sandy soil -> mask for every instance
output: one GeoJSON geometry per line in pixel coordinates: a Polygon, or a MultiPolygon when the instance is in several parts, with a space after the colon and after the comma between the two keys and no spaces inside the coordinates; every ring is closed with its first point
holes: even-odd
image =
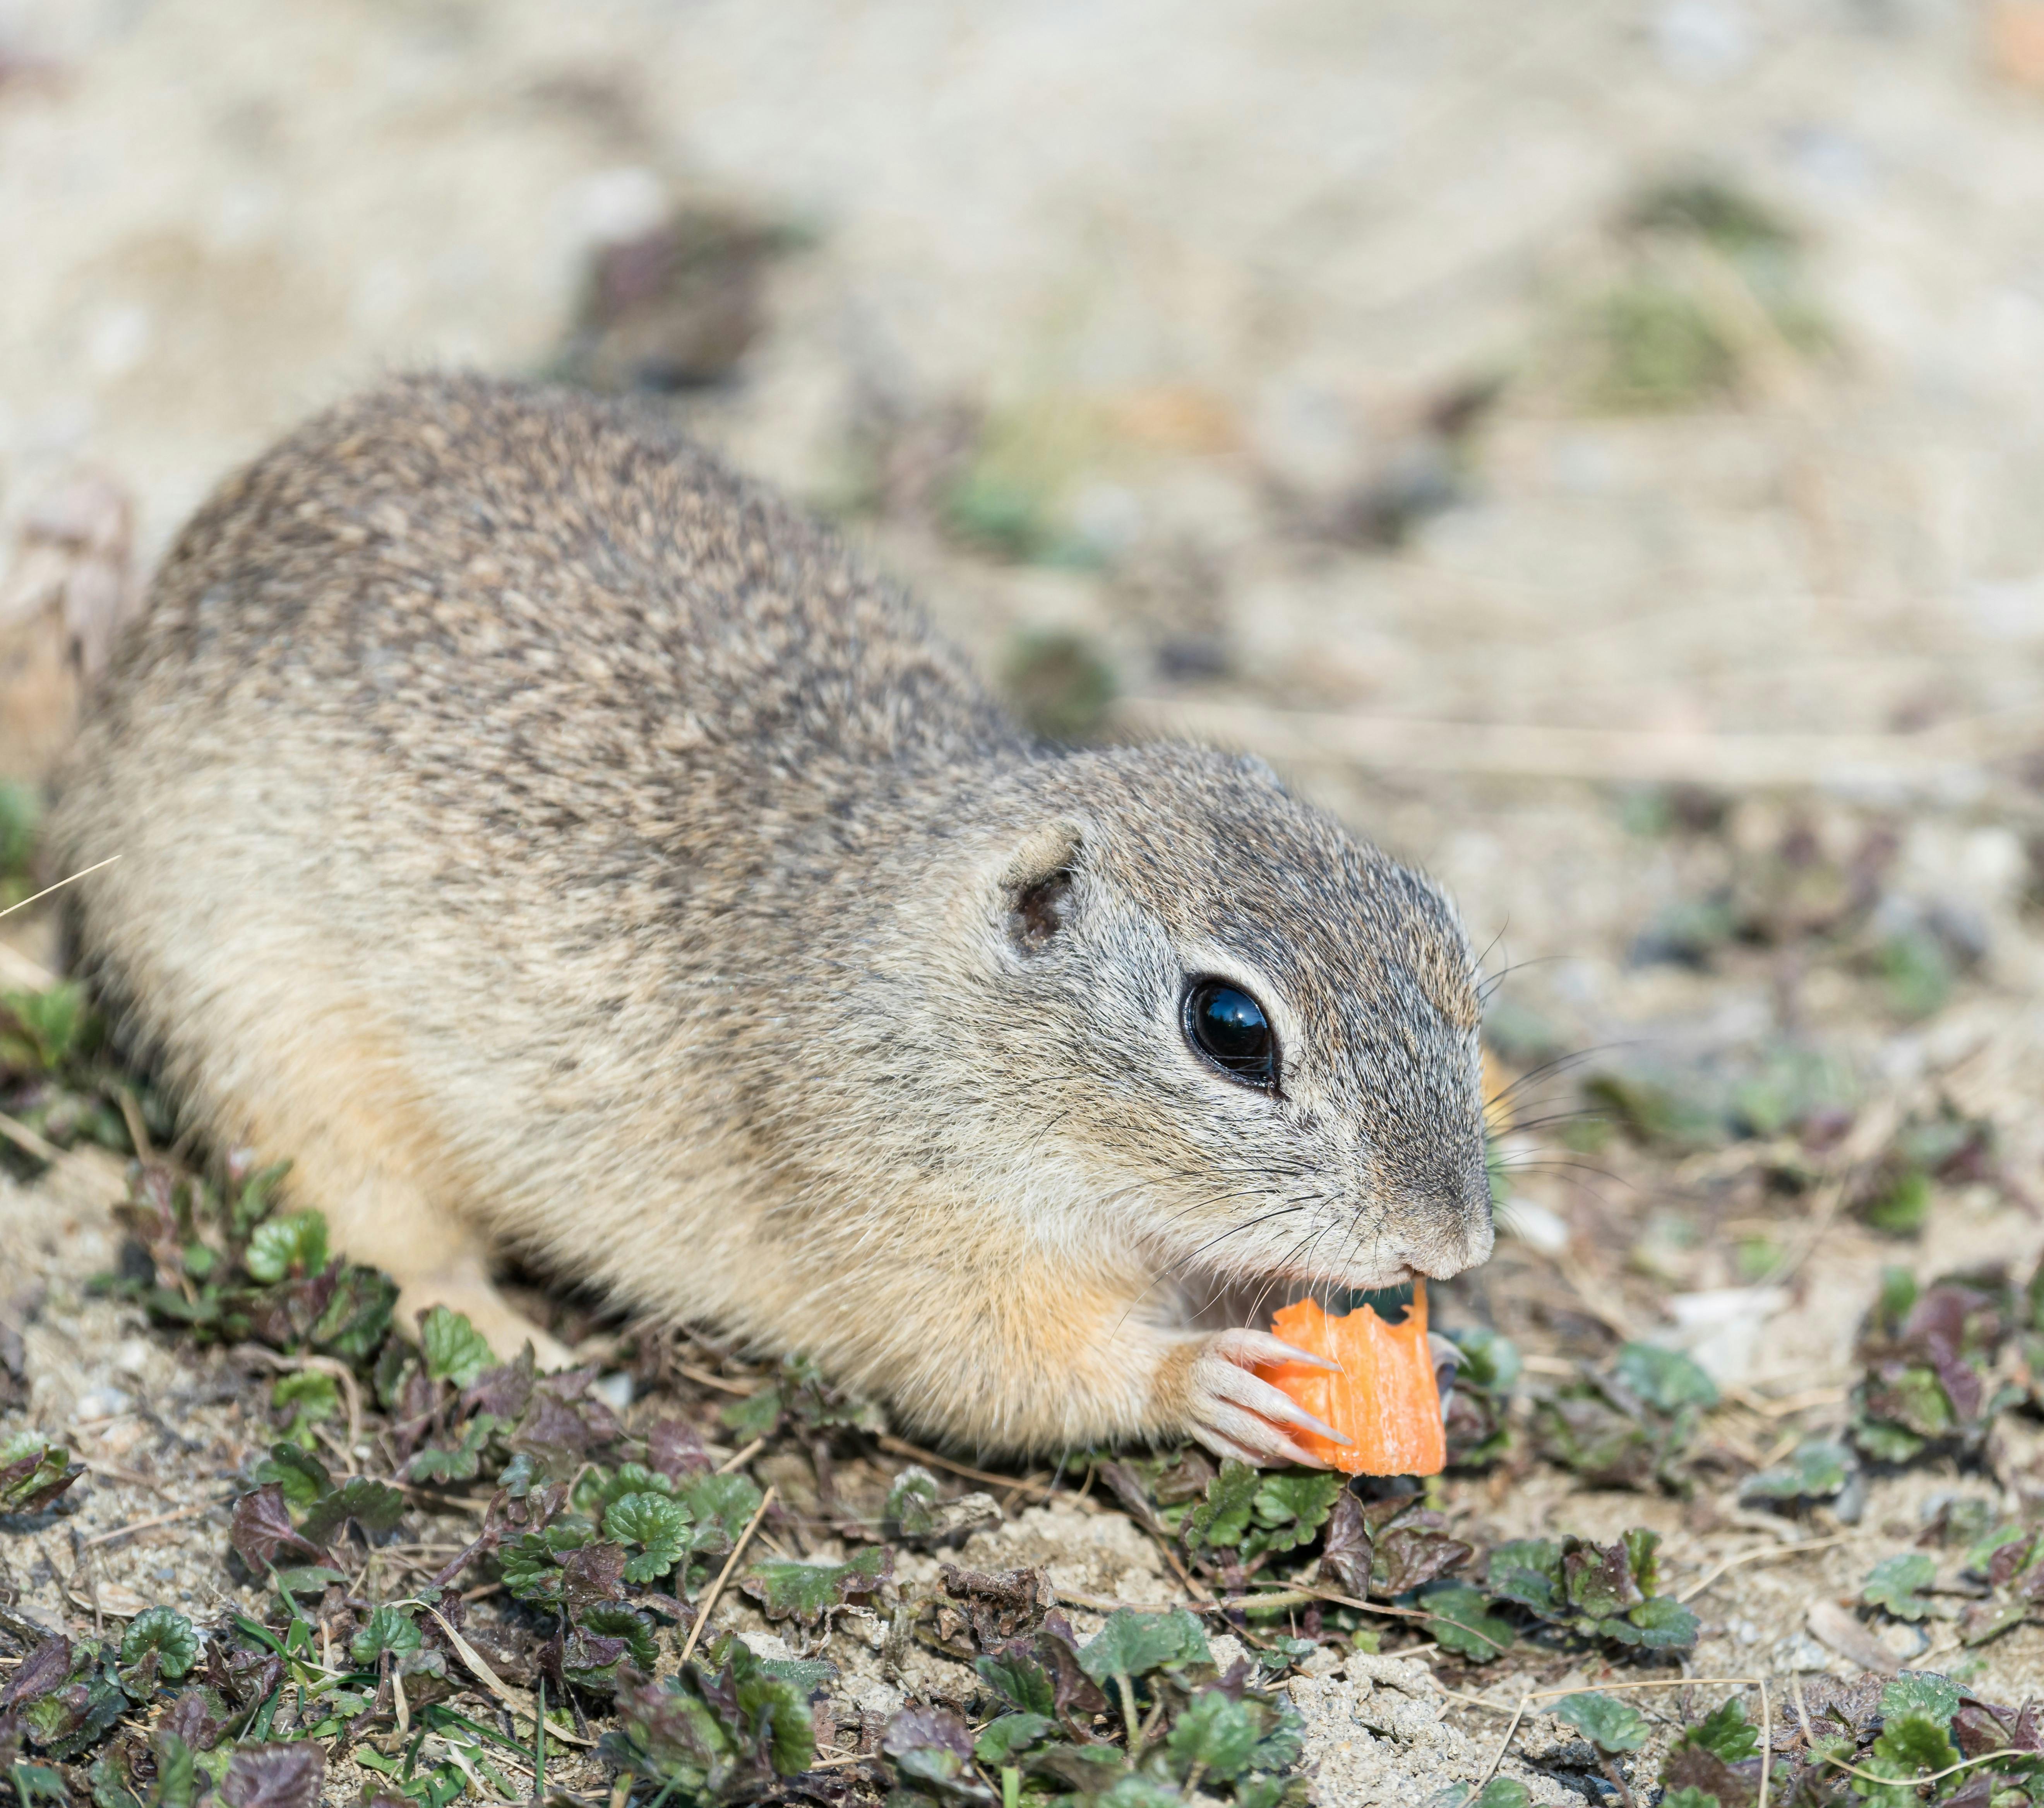
{"type": "MultiPolygon", "coordinates": [[[[557,367],[594,257],[684,205],[732,209],[776,236],[759,271],[758,332],[721,382],[671,401],[694,432],[844,519],[991,670],[1046,629],[1080,635],[1119,681],[1105,732],[1177,723],[1270,753],[1312,793],[1450,885],[1496,973],[1500,1077],[1557,1050],[1681,1077],[1750,1072],[1787,1048],[1827,1062],[1862,1138],[1942,1101],[1993,1125],[2007,1186],[1939,1183],[1923,1234],[1898,1243],[1760,1178],[1783,1142],[1597,1150],[1595,1174],[1545,1165],[1557,1131],[1523,1101],[1500,1261],[1441,1309],[1502,1323],[1553,1362],[1635,1333],[1693,1345],[1739,1398],[1723,1433],[1754,1458],[1841,1422],[1853,1334],[1885,1262],[1933,1272],[2039,1251],[2044,842],[2044,75],[2036,0],[1667,0],[1548,9],[1289,0],[1059,6],[482,0],[10,0],[0,17],[0,545],[16,547],[0,628],[26,647],[63,582],[21,578],[38,544],[86,555],[46,524],[85,473],[121,500],[93,556],[143,572],[209,485],[298,416],[395,365],[557,367]],[[1654,958],[1671,909],[1765,885],[1798,835],[1833,873],[1873,859],[1878,898],[1851,947],[1792,928],[1654,958]],[[1625,388],[1626,311],[1643,293],[1703,323],[1706,356],[1673,391],[1625,388]],[[944,498],[977,474],[1021,500],[1031,550],[1003,559],[944,498]],[[1898,1010],[1882,950],[1918,930],[1948,950],[1949,981],[1924,1011],[1898,1010]],[[1758,209],[1766,228],[1655,225],[1654,201],[1704,177],[1758,209]]],[[[84,1182],[60,1209],[48,1186],[0,1190],[0,1217],[35,1384],[22,1417],[70,1437],[96,1467],[75,1516],[8,1545],[26,1611],[89,1617],[92,1588],[203,1603],[191,1518],[80,1558],[94,1531],[214,1498],[256,1434],[187,1357],[82,1285],[110,1260],[102,1200],[84,1182]]],[[[1851,1597],[1873,1559],[1904,1548],[1939,1491],[1996,1491],[1992,1476],[1913,1472],[1883,1482],[1838,1544],[1732,1572],[1706,1593],[1700,1675],[1852,1667],[1805,1628],[1812,1602],[1851,1597]]],[[[1494,1720],[1429,1695],[1425,1682],[1357,1661],[1305,1684],[1331,1801],[1410,1796],[1404,1779],[1466,1775],[1494,1720]]],[[[1496,1534],[1655,1523],[1681,1577],[1830,1523],[1780,1526],[1732,1506],[1585,1493],[1543,1473],[1455,1486],[1456,1511],[1496,1534]]],[[[1082,1592],[1153,1599],[1155,1552],[1139,1537],[1114,1558],[1071,1556],[1082,1592]]],[[[2006,1698],[2044,1687],[2044,1635],[2023,1630],[1989,1648],[1976,1687],[2006,1698]]],[[[56,731],[23,726],[51,682],[17,660],[0,722],[29,776],[56,731]]],[[[1089,1503],[989,1535],[1056,1556],[1105,1519],[1089,1503]]],[[[1555,1109],[1579,1103],[1573,1072],[1535,1088],[1555,1109]]],[[[10,932],[47,960],[48,923],[10,932]]]]}

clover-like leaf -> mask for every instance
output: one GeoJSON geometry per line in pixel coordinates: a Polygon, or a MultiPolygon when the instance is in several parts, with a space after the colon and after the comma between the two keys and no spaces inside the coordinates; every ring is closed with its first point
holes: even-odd
{"type": "Polygon", "coordinates": [[[1581,1691],[1564,1698],[1551,1710],[1555,1716],[1580,1730],[1600,1751],[1615,1755],[1637,1751],[1645,1744],[1650,1730],[1648,1722],[1635,1708],[1611,1695],[1596,1691],[1581,1691]]]}
{"type": "Polygon", "coordinates": [[[1018,1753],[1040,1743],[1056,1731],[1056,1722],[1045,1714],[1015,1711],[998,1717],[981,1729],[974,1742],[974,1755],[982,1764],[996,1767],[1008,1764],[1018,1753]]]}
{"type": "Polygon", "coordinates": [[[1243,1541],[1246,1554],[1287,1552],[1310,1539],[1327,1521],[1332,1507],[1346,1487],[1346,1478],[1339,1472],[1293,1471],[1265,1474],[1254,1493],[1252,1505],[1254,1528],[1243,1541]]]}
{"type": "Polygon", "coordinates": [[[295,1565],[272,1572],[272,1584],[290,1595],[321,1595],[328,1586],[348,1580],[347,1576],[340,1571],[321,1565],[295,1565]]]}
{"type": "Polygon", "coordinates": [[[163,1679],[174,1681],[186,1676],[198,1658],[201,1643],[193,1624],[186,1615],[167,1606],[150,1606],[131,1622],[120,1645],[119,1660],[124,1670],[133,1669],[153,1653],[156,1672],[163,1679]]]}
{"type": "Polygon", "coordinates": [[[889,1554],[885,1546],[874,1546],[843,1564],[815,1564],[778,1559],[756,1565],[741,1585],[744,1592],[752,1596],[769,1620],[794,1619],[811,1624],[853,1597],[871,1595],[889,1572],[889,1554]]]}
{"type": "Polygon", "coordinates": [[[359,1265],[343,1265],[326,1306],[306,1333],[306,1341],[315,1351],[352,1363],[366,1362],[377,1353],[391,1326],[398,1294],[397,1285],[380,1271],[359,1265]]]}
{"type": "Polygon", "coordinates": [[[1885,1687],[1880,1704],[1885,1719],[1913,1714],[1925,1715],[1942,1727],[1950,1728],[1963,1699],[1958,1687],[1945,1676],[1933,1672],[1903,1672],[1885,1687]]]}
{"type": "Polygon", "coordinates": [[[1562,1550],[1559,1543],[1543,1538],[1508,1541],[1493,1547],[1488,1559],[1486,1580],[1491,1594],[1545,1615],[1566,1611],[1562,1569],[1562,1550]]]}
{"type": "Polygon", "coordinates": [[[1166,1741],[1174,1768],[1183,1779],[1197,1768],[1223,1782],[1231,1782],[1251,1764],[1271,1714],[1266,1705],[1250,1697],[1236,1698],[1224,1689],[1201,1691],[1187,1704],[1166,1741]]]}
{"type": "Polygon", "coordinates": [[[1900,1767],[1905,1775],[1939,1770],[1957,1763],[1960,1757],[1944,1725],[1927,1712],[1911,1711],[1885,1718],[1881,1733],[1874,1743],[1874,1754],[1900,1767]]]}
{"type": "Polygon", "coordinates": [[[83,1464],[72,1464],[67,1448],[49,1443],[34,1432],[24,1431],[0,1442],[0,1513],[35,1513],[44,1510],[86,1472],[83,1464]]]}
{"type": "Polygon", "coordinates": [[[1055,1684],[1047,1670],[1028,1655],[1012,1651],[977,1657],[974,1666],[983,1681],[1016,1711],[1036,1718],[1051,1716],[1056,1710],[1055,1684]]]}
{"type": "Polygon", "coordinates": [[[1530,1808],[1531,1794],[1524,1784],[1514,1778],[1495,1777],[1481,1787],[1466,1783],[1450,1785],[1436,1792],[1428,1801],[1425,1808],[1530,1808]]]}
{"type": "Polygon", "coordinates": [[[480,1473],[482,1454],[492,1438],[501,1427],[501,1422],[489,1413],[478,1413],[463,1427],[459,1443],[451,1446],[427,1445],[414,1453],[406,1464],[405,1473],[415,1483],[469,1480],[480,1473]]]}
{"type": "Polygon", "coordinates": [[[882,1735],[882,1749],[906,1779],[928,1787],[944,1799],[957,1802],[993,1804],[993,1793],[973,1774],[974,1744],[969,1730],[957,1716],[942,1708],[907,1708],[890,1718],[882,1735]]]}
{"type": "Polygon", "coordinates": [[[1139,1678],[1157,1668],[1212,1662],[1199,1620],[1181,1608],[1162,1613],[1141,1613],[1124,1607],[1115,1610],[1099,1633],[1078,1650],[1078,1666],[1097,1683],[1115,1677],[1139,1678]]]}
{"type": "Polygon", "coordinates": [[[349,1656],[357,1666],[366,1668],[373,1666],[382,1653],[388,1651],[399,1656],[421,1649],[424,1637],[409,1610],[390,1604],[376,1606],[365,1625],[350,1640],[349,1656]]]}
{"type": "Polygon", "coordinates": [[[1188,1510],[1181,1524],[1181,1537],[1189,1549],[1231,1547],[1240,1544],[1252,1522],[1257,1495],[1263,1480],[1260,1472],[1249,1465],[1230,1461],[1208,1484],[1204,1499],[1188,1510]]]}
{"type": "Polygon", "coordinates": [[[1444,1648],[1477,1663],[1488,1662],[1503,1654],[1515,1641],[1516,1633],[1511,1623],[1489,1612],[1489,1599],[1482,1592],[1462,1583],[1438,1583],[1420,1592],[1419,1604],[1427,1614],[1427,1630],[1444,1648]]]}
{"type": "Polygon", "coordinates": [[[595,1530],[590,1522],[578,1515],[565,1514],[544,1526],[507,1542],[498,1553],[502,1579],[509,1593],[523,1600],[553,1603],[560,1600],[564,1580],[562,1558],[587,1545],[595,1530]]]}
{"type": "Polygon", "coordinates": [[[737,1438],[747,1441],[770,1436],[778,1425],[782,1414],[782,1398],[779,1388],[770,1385],[728,1404],[720,1411],[719,1418],[737,1438]]]}
{"type": "Polygon", "coordinates": [[[306,1537],[324,1545],[352,1518],[367,1534],[378,1534],[393,1530],[405,1510],[404,1496],[398,1489],[367,1476],[353,1476],[313,1503],[301,1528],[306,1537]]]}
{"type": "Polygon", "coordinates": [[[280,1376],[271,1389],[271,1405],[280,1413],[290,1413],[286,1437],[305,1445],[313,1441],[312,1426],[336,1417],[340,1411],[340,1392],[332,1376],[320,1371],[309,1369],[280,1376]]]}
{"type": "Polygon", "coordinates": [[[1758,1748],[1758,1731],[1748,1720],[1739,1699],[1731,1698],[1683,1733],[1677,1745],[1698,1747],[1729,1764],[1754,1756],[1758,1748]]]}
{"type": "Polygon", "coordinates": [[[628,1664],[641,1675],[651,1675],[657,1660],[657,1647],[651,1626],[640,1615],[623,1603],[599,1603],[585,1610],[564,1646],[563,1674],[575,1686],[599,1693],[613,1693],[619,1683],[620,1666],[628,1664]]]}
{"type": "Polygon", "coordinates": [[[1685,1407],[1710,1407],[1719,1403],[1719,1389],[1707,1372],[1686,1353],[1635,1341],[1623,1345],[1613,1366],[1617,1379],[1634,1393],[1663,1413],[1674,1414],[1685,1407]]]}
{"type": "Polygon", "coordinates": [[[1843,1444],[1831,1439],[1812,1439],[1800,1444],[1786,1464],[1757,1472],[1742,1484],[1739,1493],[1742,1501],[1765,1500],[1827,1499],[1842,1491],[1855,1465],[1851,1450],[1843,1444]]]}
{"type": "Polygon", "coordinates": [[[627,1580],[643,1583],[667,1575],[682,1553],[692,1521],[687,1509],[667,1495],[648,1490],[621,1495],[607,1507],[603,1523],[606,1537],[641,1548],[626,1561],[623,1572],[627,1580]]]}
{"type": "Polygon", "coordinates": [[[755,1484],[740,1473],[724,1475],[706,1474],[697,1477],[677,1487],[676,1497],[691,1514],[696,1527],[690,1541],[693,1549],[717,1553],[729,1549],[761,1503],[763,1494],[755,1484]]]}
{"type": "Polygon", "coordinates": [[[1921,1592],[1935,1580],[1935,1564],[1931,1557],[1925,1553],[1911,1552],[1884,1560],[1874,1566],[1862,1584],[1862,1598],[1866,1603],[1882,1607],[1897,1618],[1911,1621],[1921,1620],[1929,1613],[1932,1603],[1921,1592]]]}
{"type": "Polygon", "coordinates": [[[1623,1622],[1631,1633],[1617,1630],[1608,1622],[1601,1629],[1624,1645],[1635,1644],[1645,1649],[1687,1649],[1696,1644],[1701,1625],[1696,1614],[1686,1605],[1670,1596],[1657,1596],[1628,1610],[1623,1622]]]}
{"type": "Polygon", "coordinates": [[[255,1468],[253,1473],[257,1482],[276,1484],[290,1506],[302,1510],[309,1509],[335,1487],[330,1472],[319,1459],[295,1443],[281,1442],[271,1445],[268,1457],[255,1468]]]}
{"type": "Polygon", "coordinates": [[[940,1495],[939,1483],[929,1470],[918,1465],[909,1465],[896,1476],[889,1491],[882,1518],[900,1537],[912,1539],[923,1536],[931,1530],[940,1495]]]}
{"type": "Polygon", "coordinates": [[[244,1254],[244,1265],[254,1280],[264,1284],[275,1284],[289,1276],[316,1274],[325,1269],[328,1260],[328,1230],[323,1215],[314,1209],[268,1219],[257,1226],[244,1254]]]}
{"type": "Polygon", "coordinates": [[[445,1380],[458,1388],[467,1388],[486,1370],[496,1365],[496,1358],[488,1343],[465,1315],[436,1304],[422,1315],[420,1323],[420,1341],[427,1374],[434,1380],[445,1380]]]}

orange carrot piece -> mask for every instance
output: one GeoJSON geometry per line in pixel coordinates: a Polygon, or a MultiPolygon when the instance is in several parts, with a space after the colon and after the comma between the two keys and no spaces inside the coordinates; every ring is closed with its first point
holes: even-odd
{"type": "Polygon", "coordinates": [[[1284,1341],[1340,1364],[1339,1375],[1297,1363],[1259,1366],[1258,1372],[1303,1407],[1353,1440],[1347,1448],[1302,1431],[1290,1434],[1301,1446],[1339,1470],[1351,1474],[1426,1476],[1441,1472],[1447,1460],[1441,1403],[1428,1338],[1425,1283],[1416,1280],[1413,1302],[1403,1322],[1392,1326],[1367,1304],[1343,1316],[1331,1315],[1314,1299],[1302,1300],[1274,1314],[1272,1329],[1284,1341]]]}

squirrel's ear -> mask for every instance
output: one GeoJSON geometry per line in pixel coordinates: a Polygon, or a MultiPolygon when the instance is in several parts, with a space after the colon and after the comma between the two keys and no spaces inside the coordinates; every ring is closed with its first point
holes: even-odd
{"type": "Polygon", "coordinates": [[[1024,953],[1035,953],[1047,946],[1064,927],[1069,913],[1075,869],[1083,851],[1083,836],[1078,823],[1058,821],[1033,831],[1015,850],[1004,872],[1002,883],[1009,936],[1014,946],[1024,953]]]}

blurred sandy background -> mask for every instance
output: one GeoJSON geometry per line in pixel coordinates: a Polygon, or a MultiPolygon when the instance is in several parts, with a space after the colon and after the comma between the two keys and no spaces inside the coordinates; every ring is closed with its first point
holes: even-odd
{"type": "Polygon", "coordinates": [[[1266,751],[1350,820],[1445,879],[1500,973],[1491,1039],[1501,1077],[1578,1050],[1596,1053],[1521,1092],[1499,1188],[1522,1234],[1461,1308],[1532,1317],[1565,1343],[1625,1324],[1701,1342],[1725,1379],[1808,1389],[1837,1383],[1877,1265],[2028,1257],[2039,1240],[2039,851],[2044,808],[2044,0],[1578,0],[1563,6],[1298,0],[1021,5],[628,0],[0,0],[0,672],[13,775],[35,777],[136,581],[212,483],[290,422],[390,367],[447,362],[642,388],[735,459],[836,513],[1047,726],[1079,736],[1178,723],[1266,751]],[[1922,1178],[1915,1207],[1882,1206],[1896,1172],[1922,1178]]]}

